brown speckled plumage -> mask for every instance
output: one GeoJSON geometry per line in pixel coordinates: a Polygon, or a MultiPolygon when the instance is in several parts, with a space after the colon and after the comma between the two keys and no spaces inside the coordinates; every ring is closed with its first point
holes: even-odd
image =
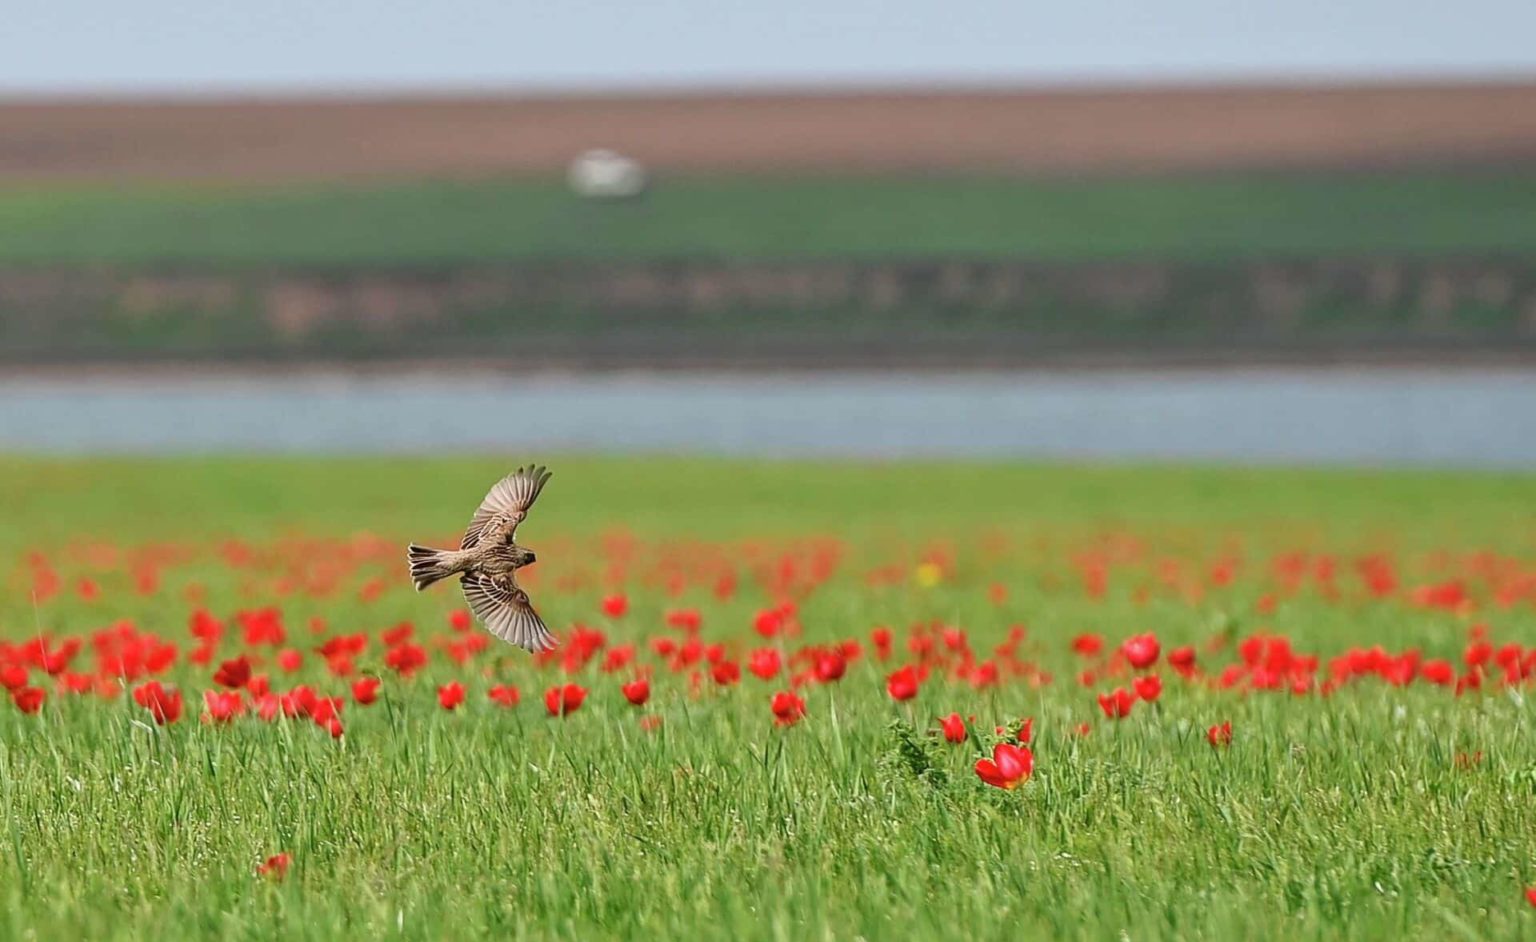
{"type": "Polygon", "coordinates": [[[472,611],[493,635],[531,651],[547,650],[555,646],[554,638],[516,581],[514,571],[536,561],[534,552],[515,543],[515,532],[551,475],[542,465],[521,468],[495,484],[475,512],[457,550],[438,550],[413,544],[407,549],[411,575],[417,591],[454,573],[460,573],[462,590],[472,611]]]}

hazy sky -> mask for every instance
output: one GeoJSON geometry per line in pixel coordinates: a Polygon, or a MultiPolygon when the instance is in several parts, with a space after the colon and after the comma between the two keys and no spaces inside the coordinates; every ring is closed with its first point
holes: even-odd
{"type": "Polygon", "coordinates": [[[694,0],[631,0],[627,2],[474,0],[21,0],[0,16],[0,90],[208,92],[308,89],[632,88],[678,86],[904,82],[1076,81],[1536,75],[1536,3],[1531,0],[1110,0],[694,0]]]}

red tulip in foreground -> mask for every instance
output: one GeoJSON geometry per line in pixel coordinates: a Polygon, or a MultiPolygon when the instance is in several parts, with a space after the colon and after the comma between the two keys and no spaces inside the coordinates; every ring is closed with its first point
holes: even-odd
{"type": "Polygon", "coordinates": [[[787,690],[774,694],[771,703],[771,710],[775,717],[776,724],[783,726],[795,725],[805,714],[805,701],[797,695],[787,690]]]}
{"type": "Polygon", "coordinates": [[[1030,777],[1035,766],[1031,749],[1006,743],[999,743],[993,749],[992,758],[976,760],[975,773],[986,784],[1005,789],[1013,789],[1030,777]]]}
{"type": "Polygon", "coordinates": [[[965,722],[958,713],[953,713],[940,720],[941,728],[946,741],[952,743],[960,743],[965,741],[967,734],[965,722]]]}
{"type": "Polygon", "coordinates": [[[1207,736],[1209,744],[1213,747],[1219,747],[1230,746],[1232,739],[1232,725],[1230,719],[1221,724],[1208,727],[1207,736]]]}
{"type": "Polygon", "coordinates": [[[257,867],[257,875],[275,880],[282,880],[286,875],[291,864],[291,856],[286,853],[279,853],[269,857],[257,867]]]}
{"type": "Polygon", "coordinates": [[[545,694],[545,703],[547,711],[551,716],[563,716],[575,712],[581,705],[587,694],[586,689],[574,683],[567,684],[550,688],[545,694]]]}
{"type": "Polygon", "coordinates": [[[630,703],[636,706],[643,706],[650,697],[650,684],[647,678],[641,677],[621,686],[621,692],[630,703]]]}

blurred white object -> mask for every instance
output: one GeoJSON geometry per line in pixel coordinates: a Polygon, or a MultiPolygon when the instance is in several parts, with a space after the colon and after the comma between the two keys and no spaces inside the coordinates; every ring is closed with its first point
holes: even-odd
{"type": "Polygon", "coordinates": [[[607,149],[590,149],[579,154],[570,164],[567,176],[570,187],[581,197],[597,199],[622,199],[637,196],[644,191],[648,182],[646,172],[638,161],[607,149]]]}

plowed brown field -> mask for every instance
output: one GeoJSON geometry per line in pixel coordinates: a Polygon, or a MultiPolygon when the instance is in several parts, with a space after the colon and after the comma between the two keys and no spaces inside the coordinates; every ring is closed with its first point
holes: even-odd
{"type": "Polygon", "coordinates": [[[809,95],[774,94],[607,98],[562,97],[381,100],[114,102],[0,102],[0,179],[194,179],[256,182],[554,172],[579,150],[596,145],[616,148],[665,171],[835,171],[1144,172],[1219,169],[1281,169],[1520,161],[1536,158],[1536,83],[1497,85],[809,95]]]}

